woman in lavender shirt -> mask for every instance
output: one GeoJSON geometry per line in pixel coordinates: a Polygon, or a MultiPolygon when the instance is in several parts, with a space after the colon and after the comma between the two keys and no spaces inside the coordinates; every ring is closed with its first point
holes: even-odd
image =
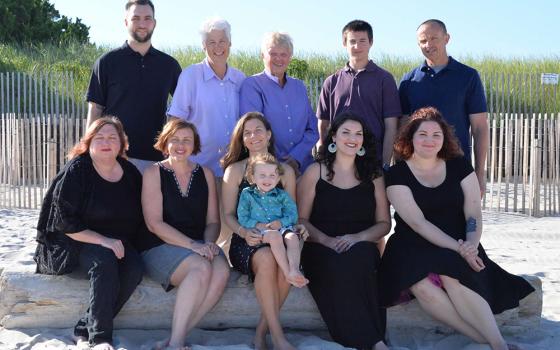
{"type": "Polygon", "coordinates": [[[263,72],[247,78],[241,86],[239,106],[239,115],[254,111],[263,113],[271,125],[276,141],[276,154],[280,160],[290,165],[299,176],[312,161],[311,150],[318,139],[317,121],[310,104],[305,86],[302,81],[288,76],[286,73],[293,54],[293,45],[291,37],[287,33],[273,32],[265,34],[261,47],[261,54],[265,68],[263,72]]]}

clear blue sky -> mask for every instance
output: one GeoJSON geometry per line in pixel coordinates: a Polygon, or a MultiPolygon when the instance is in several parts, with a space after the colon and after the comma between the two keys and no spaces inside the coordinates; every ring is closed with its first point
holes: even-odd
{"type": "MultiPolygon", "coordinates": [[[[451,39],[447,52],[458,57],[469,55],[476,57],[487,55],[502,57],[560,57],[560,26],[558,18],[560,7],[560,0],[481,0],[459,1],[440,0],[422,1],[390,0],[381,1],[375,0],[286,0],[282,1],[232,0],[193,1],[179,0],[153,0],[156,7],[157,26],[152,41],[155,47],[165,50],[192,45],[200,45],[198,29],[203,20],[212,16],[220,16],[228,20],[232,26],[232,39],[233,49],[258,50],[262,34],[267,31],[276,30],[286,31],[291,34],[294,40],[296,54],[304,52],[314,52],[326,54],[342,53],[340,29],[349,21],[358,18],[366,20],[372,24],[374,31],[373,57],[385,54],[422,58],[416,44],[415,31],[419,23],[429,18],[437,18],[446,22],[451,39]]],[[[90,37],[93,42],[113,46],[122,44],[127,36],[123,21],[125,0],[100,0],[92,1],[70,0],[50,0],[61,14],[74,18],[79,17],[90,29],[90,37]]]]}

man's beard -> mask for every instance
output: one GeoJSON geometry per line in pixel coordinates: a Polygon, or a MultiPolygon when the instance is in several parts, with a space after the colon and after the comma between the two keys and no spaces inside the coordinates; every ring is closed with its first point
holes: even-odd
{"type": "Polygon", "coordinates": [[[136,32],[132,32],[130,33],[132,37],[136,42],[141,43],[145,43],[151,40],[152,35],[153,33],[153,29],[152,31],[148,31],[144,37],[139,36],[136,32]]]}

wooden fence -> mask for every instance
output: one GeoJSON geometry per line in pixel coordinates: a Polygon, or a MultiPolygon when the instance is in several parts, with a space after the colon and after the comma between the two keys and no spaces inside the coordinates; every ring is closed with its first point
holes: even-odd
{"type": "MultiPolygon", "coordinates": [[[[535,216],[555,216],[560,214],[560,112],[556,86],[542,86],[538,75],[522,74],[517,75],[490,74],[482,76],[488,100],[490,132],[491,136],[487,162],[487,190],[483,200],[483,209],[524,213],[535,216]]],[[[47,186],[65,161],[65,155],[73,144],[77,142],[85,127],[86,105],[84,101],[73,101],[75,94],[72,74],[48,74],[0,73],[0,208],[39,208],[47,186]]],[[[308,80],[307,84],[311,103],[315,106],[322,84],[322,80],[308,80]]]]}

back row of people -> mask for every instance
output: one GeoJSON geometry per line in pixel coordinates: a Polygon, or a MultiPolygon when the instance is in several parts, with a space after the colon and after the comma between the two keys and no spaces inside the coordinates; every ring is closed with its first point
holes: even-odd
{"type": "Polygon", "coordinates": [[[196,124],[203,141],[200,153],[195,156],[194,161],[210,168],[218,180],[224,175],[219,163],[224,154],[236,121],[246,112],[257,111],[263,113],[270,122],[275,133],[277,158],[290,165],[298,177],[312,161],[311,153],[314,145],[320,146],[330,123],[344,111],[361,117],[378,141],[377,153],[386,168],[392,162],[392,148],[400,118],[426,106],[435,106],[455,129],[465,156],[470,160],[472,132],[475,170],[482,194],[485,187],[484,167],[488,145],[488,128],[484,90],[477,72],[448,56],[446,46],[450,38],[444,23],[435,19],[425,21],[417,29],[418,44],[426,60],[422,64],[404,76],[398,89],[391,74],[374,63],[368,56],[374,42],[371,24],[360,20],[351,21],[342,28],[342,43],[348,54],[348,63],[324,81],[315,114],[312,110],[304,83],[286,74],[294,50],[292,40],[287,33],[272,32],[264,36],[261,47],[264,72],[248,77],[227,63],[231,46],[231,26],[223,18],[205,21],[200,31],[205,58],[202,62],[185,68],[182,72],[176,60],[151,46],[151,37],[156,23],[153,3],[148,0],[127,1],[125,23],[129,33],[127,41],[122,46],[103,55],[95,62],[88,92],[88,125],[103,114],[118,116],[130,138],[129,156],[141,171],[162,157],[150,146],[169,114],[196,124]],[[166,110],[168,95],[173,96],[170,108],[166,110]]]}

